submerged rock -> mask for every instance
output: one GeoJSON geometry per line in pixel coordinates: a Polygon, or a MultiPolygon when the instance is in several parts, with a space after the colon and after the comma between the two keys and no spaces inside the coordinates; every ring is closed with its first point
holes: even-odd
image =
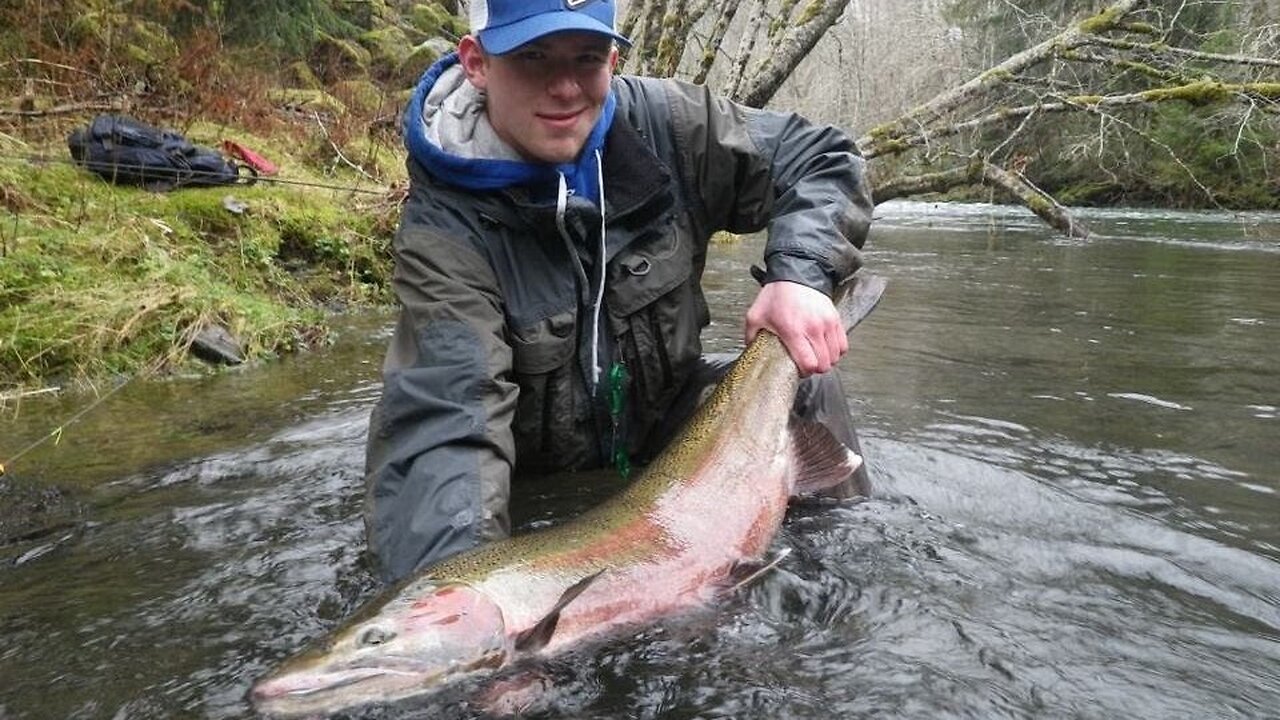
{"type": "MultiPolygon", "coordinates": [[[[68,534],[81,526],[85,508],[61,488],[44,486],[12,476],[0,476],[0,548],[21,552],[15,545],[40,542],[60,533],[68,534]]],[[[10,553],[0,553],[0,558],[10,553]]]]}

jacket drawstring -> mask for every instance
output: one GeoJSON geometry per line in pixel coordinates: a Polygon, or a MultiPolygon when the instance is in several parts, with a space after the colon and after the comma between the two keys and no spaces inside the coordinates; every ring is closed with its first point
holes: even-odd
{"type": "Polygon", "coordinates": [[[598,148],[595,152],[597,163],[597,172],[599,187],[599,205],[601,222],[600,229],[598,262],[599,272],[599,281],[594,310],[593,319],[592,362],[593,387],[598,386],[602,370],[599,357],[599,341],[601,318],[603,306],[606,277],[607,254],[606,233],[606,209],[602,153],[598,148]]]}
{"type": "MultiPolygon", "coordinates": [[[[605,211],[604,178],[602,153],[596,149],[597,173],[601,222],[597,265],[599,269],[599,277],[592,309],[591,380],[592,393],[597,392],[602,372],[600,364],[600,325],[603,307],[604,292],[606,277],[606,255],[607,251],[606,234],[607,217],[605,211]]],[[[557,196],[556,219],[557,228],[567,247],[572,248],[573,242],[567,227],[565,218],[569,193],[567,180],[564,173],[559,173],[559,184],[557,196]]],[[[583,281],[588,282],[581,270],[579,265],[578,274],[583,281]]]]}

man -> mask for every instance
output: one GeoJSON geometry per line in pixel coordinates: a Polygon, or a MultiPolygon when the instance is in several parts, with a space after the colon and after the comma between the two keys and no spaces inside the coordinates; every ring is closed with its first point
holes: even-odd
{"type": "Polygon", "coordinates": [[[613,0],[473,0],[470,34],[424,75],[405,113],[405,132],[412,186],[395,243],[395,289],[403,308],[384,367],[384,394],[370,421],[366,523],[370,546],[388,582],[449,555],[509,534],[508,495],[512,474],[643,463],[671,439],[702,393],[727,370],[727,358],[702,357],[699,335],[710,319],[700,283],[712,232],[769,230],[762,289],[746,315],[746,339],[765,328],[779,335],[805,377],[795,410],[823,422],[856,451],[857,443],[836,373],[824,375],[847,349],[847,338],[830,298],[833,285],[856,270],[872,207],[854,144],[842,133],[789,114],[756,111],[729,103],[698,87],[674,81],[613,76],[618,57],[613,0]]]}

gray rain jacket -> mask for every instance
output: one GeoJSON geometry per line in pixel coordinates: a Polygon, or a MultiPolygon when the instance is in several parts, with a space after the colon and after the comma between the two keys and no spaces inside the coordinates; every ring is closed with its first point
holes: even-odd
{"type": "MultiPolygon", "coordinates": [[[[596,137],[602,162],[583,164],[603,182],[604,216],[595,202],[557,190],[555,167],[519,164],[487,125],[481,97],[462,77],[455,55],[446,56],[424,75],[405,120],[412,186],[394,244],[396,292],[402,308],[384,367],[384,389],[369,429],[366,517],[369,546],[386,581],[402,577],[416,568],[509,533],[508,494],[512,473],[607,466],[619,450],[643,462],[666,434],[663,421],[701,357],[700,332],[711,319],[700,285],[710,236],[720,229],[746,234],[768,228],[764,280],[791,280],[826,292],[856,269],[873,209],[855,144],[838,129],[811,124],[797,115],[750,109],[711,95],[705,88],[671,80],[617,76],[596,137]],[[623,416],[611,417],[607,396],[619,365],[625,369],[623,416]],[[501,185],[503,176],[519,177],[515,185],[476,189],[479,184],[501,185]],[[606,256],[601,293],[600,247],[606,256]]],[[[569,183],[578,188],[596,178],[579,178],[569,183]]]]}

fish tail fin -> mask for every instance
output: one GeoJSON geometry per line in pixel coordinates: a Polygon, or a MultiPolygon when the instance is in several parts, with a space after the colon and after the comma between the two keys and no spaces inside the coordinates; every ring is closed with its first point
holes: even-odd
{"type": "Polygon", "coordinates": [[[840,315],[846,332],[851,332],[878,304],[887,286],[887,282],[883,277],[861,273],[856,273],[838,285],[833,292],[833,301],[840,315]]]}
{"type": "Polygon", "coordinates": [[[852,476],[863,463],[863,459],[837,439],[828,428],[820,423],[793,415],[789,424],[794,461],[793,466],[793,494],[810,494],[839,485],[852,476]]]}

